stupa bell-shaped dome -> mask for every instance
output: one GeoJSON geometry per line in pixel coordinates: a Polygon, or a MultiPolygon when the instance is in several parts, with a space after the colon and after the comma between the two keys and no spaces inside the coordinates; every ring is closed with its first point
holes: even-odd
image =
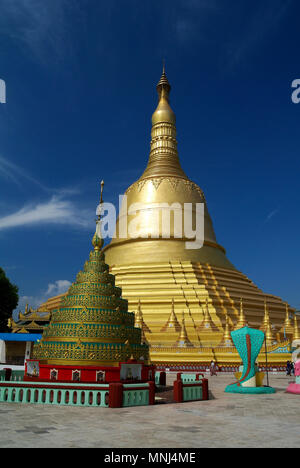
{"type": "Polygon", "coordinates": [[[130,264],[133,260],[143,263],[179,260],[181,261],[208,262],[224,268],[234,268],[226,257],[224,248],[217,243],[212,221],[208,211],[204,194],[201,188],[187,177],[180,164],[177,148],[175,116],[169,102],[170,86],[164,68],[162,76],[157,86],[158,98],[158,105],[152,117],[152,124],[150,150],[148,165],[140,178],[127,189],[117,223],[115,236],[109,245],[105,247],[106,257],[110,265],[130,264]],[[192,239],[185,235],[184,216],[184,208],[191,211],[192,224],[195,226],[197,204],[203,204],[204,210],[204,242],[201,248],[186,248],[186,243],[192,239]],[[169,217],[170,221],[166,228],[162,219],[161,208],[162,204],[170,206],[169,217]],[[144,207],[138,213],[138,206],[144,207]]]}

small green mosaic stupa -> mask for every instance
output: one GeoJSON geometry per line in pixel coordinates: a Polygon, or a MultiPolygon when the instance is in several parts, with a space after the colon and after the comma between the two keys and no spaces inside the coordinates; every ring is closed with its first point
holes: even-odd
{"type": "MultiPolygon", "coordinates": [[[[73,366],[119,366],[119,362],[125,362],[129,360],[144,364],[149,364],[149,346],[142,342],[142,330],[134,326],[135,314],[128,312],[128,301],[122,298],[122,289],[115,286],[115,277],[109,273],[109,267],[105,262],[105,257],[102,250],[104,242],[101,236],[101,215],[99,215],[96,225],[96,231],[92,241],[94,249],[90,253],[89,260],[85,262],[83,270],[78,273],[76,280],[69,289],[67,294],[63,299],[60,308],[52,313],[51,321],[43,333],[41,341],[34,346],[33,359],[38,360],[40,369],[43,364],[54,366],[64,365],[73,366]]],[[[102,207],[102,199],[103,183],[101,183],[101,191],[100,212],[102,207]]]]}

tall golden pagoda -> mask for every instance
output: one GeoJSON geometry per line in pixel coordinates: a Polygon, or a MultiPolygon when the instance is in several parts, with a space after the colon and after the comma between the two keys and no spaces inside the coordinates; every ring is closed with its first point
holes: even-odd
{"type": "MultiPolygon", "coordinates": [[[[266,296],[270,309],[270,321],[278,330],[282,325],[286,307],[284,302],[278,297],[264,293],[242,273],[238,271],[228,259],[225,250],[217,241],[203,191],[197,184],[190,180],[181,167],[177,150],[175,114],[170,106],[169,96],[171,88],[164,69],[157,86],[158,105],[152,117],[150,152],[148,164],[140,178],[125,191],[127,208],[135,203],[149,204],[149,212],[144,209],[139,218],[140,235],[136,238],[118,235],[124,225],[128,226],[134,217],[122,206],[116,228],[116,235],[104,250],[117,284],[122,287],[123,292],[132,310],[137,310],[140,299],[143,303],[143,319],[152,332],[147,337],[151,346],[152,359],[156,362],[179,362],[187,359],[186,355],[179,355],[175,346],[171,347],[167,324],[170,320],[170,304],[175,301],[177,308],[188,310],[185,321],[185,327],[188,339],[196,348],[205,345],[206,334],[200,329],[207,312],[203,305],[209,300],[209,317],[215,329],[215,346],[222,342],[227,316],[234,327],[239,320],[259,329],[262,320],[266,296]],[[160,225],[159,233],[153,224],[150,212],[157,203],[180,204],[182,208],[186,202],[192,204],[193,212],[197,203],[204,203],[204,245],[197,249],[186,249],[185,238],[178,238],[171,225],[170,238],[165,238],[160,225]],[[240,316],[240,297],[243,297],[243,310],[240,316]]],[[[199,352],[197,356],[190,355],[189,362],[199,360],[199,352]]]]}
{"type": "MultiPolygon", "coordinates": [[[[286,305],[280,298],[263,292],[228,260],[225,249],[218,243],[202,189],[186,175],[181,166],[177,150],[176,129],[176,119],[169,100],[171,87],[164,70],[157,85],[158,105],[152,116],[150,151],[147,167],[141,177],[127,189],[117,222],[115,237],[103,250],[117,285],[122,288],[123,297],[127,299],[130,309],[135,311],[137,321],[150,345],[150,356],[153,363],[170,368],[189,363],[209,362],[213,359],[225,363],[239,362],[239,355],[234,356],[231,347],[222,347],[223,337],[228,335],[228,329],[248,325],[255,328],[260,328],[267,301],[269,320],[274,333],[279,333],[285,318],[286,305]],[[175,219],[187,205],[196,220],[196,204],[204,204],[204,234],[203,245],[192,249],[186,247],[187,235],[178,236],[178,222],[175,228],[175,219]],[[165,231],[158,205],[165,204],[171,207],[169,233],[165,231]],[[144,204],[136,224],[136,212],[127,209],[138,204],[144,204]],[[193,346],[177,346],[180,332],[184,333],[184,340],[193,346]],[[138,235],[132,235],[129,228],[133,222],[138,229],[138,235]],[[184,327],[180,323],[179,314],[185,310],[184,327]],[[144,306],[141,320],[140,302],[144,306]],[[159,219],[159,223],[154,223],[152,219],[159,219]]],[[[286,361],[289,357],[285,342],[277,357],[272,346],[270,360],[286,361]]],[[[59,307],[61,297],[51,299],[51,305],[46,302],[45,307],[59,307]]]]}

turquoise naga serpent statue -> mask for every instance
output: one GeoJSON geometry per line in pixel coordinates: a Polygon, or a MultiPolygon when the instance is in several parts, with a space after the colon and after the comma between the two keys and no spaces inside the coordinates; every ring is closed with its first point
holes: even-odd
{"type": "Polygon", "coordinates": [[[262,331],[246,327],[244,328],[231,332],[231,336],[234,344],[243,362],[243,372],[241,378],[236,382],[226,387],[225,392],[229,393],[266,394],[275,393],[275,389],[268,387],[256,387],[256,367],[255,363],[263,344],[265,335],[262,331]]]}

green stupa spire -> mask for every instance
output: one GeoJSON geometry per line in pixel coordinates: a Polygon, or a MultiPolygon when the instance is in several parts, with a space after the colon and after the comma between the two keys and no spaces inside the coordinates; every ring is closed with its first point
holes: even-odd
{"type": "Polygon", "coordinates": [[[109,273],[109,267],[105,262],[105,257],[102,249],[104,243],[101,234],[101,215],[103,199],[103,190],[104,182],[101,182],[101,197],[97,212],[96,230],[92,242],[94,249],[90,252],[89,259],[85,262],[83,270],[78,273],[75,281],[70,287],[59,308],[53,312],[49,326],[45,330],[41,340],[34,348],[34,359],[38,359],[41,363],[56,364],[101,365],[118,366],[120,362],[133,358],[138,361],[147,364],[149,360],[149,346],[141,343],[142,337],[140,328],[134,326],[135,314],[128,312],[128,301],[122,298],[122,289],[115,286],[115,277],[109,273]]]}

